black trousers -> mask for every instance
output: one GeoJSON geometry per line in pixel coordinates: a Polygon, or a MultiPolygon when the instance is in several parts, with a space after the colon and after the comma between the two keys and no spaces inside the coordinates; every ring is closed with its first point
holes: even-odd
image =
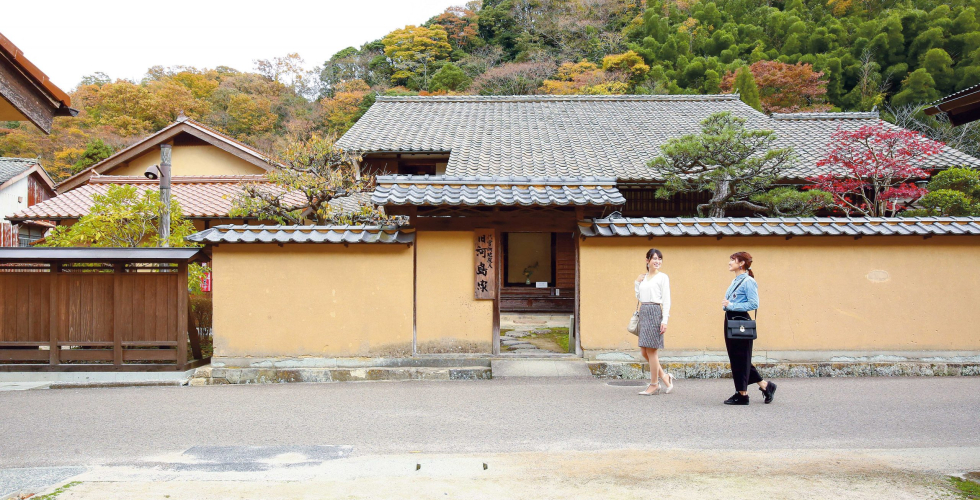
{"type": "MultiPolygon", "coordinates": [[[[736,391],[746,391],[749,384],[757,383],[763,380],[763,379],[751,362],[753,344],[753,340],[747,339],[730,339],[725,335],[726,346],[731,366],[732,376],[736,391]]],[[[727,319],[750,319],[748,313],[743,312],[727,311],[725,315],[725,325],[727,331],[727,319]]]]}

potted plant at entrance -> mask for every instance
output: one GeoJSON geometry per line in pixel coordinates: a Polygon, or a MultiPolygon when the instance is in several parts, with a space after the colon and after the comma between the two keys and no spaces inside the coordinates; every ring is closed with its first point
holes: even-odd
{"type": "Polygon", "coordinates": [[[526,278],[526,283],[525,281],[526,286],[531,284],[530,276],[534,273],[534,269],[538,267],[538,262],[535,262],[535,263],[531,265],[526,267],[523,272],[526,278]]]}

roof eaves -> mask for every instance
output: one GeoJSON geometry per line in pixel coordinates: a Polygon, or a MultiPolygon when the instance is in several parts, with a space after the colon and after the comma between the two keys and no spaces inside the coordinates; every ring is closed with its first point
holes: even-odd
{"type": "Polygon", "coordinates": [[[0,34],[0,48],[10,59],[15,65],[32,79],[37,84],[52,96],[53,100],[57,102],[64,108],[70,108],[71,104],[71,99],[69,95],[54,84],[47,75],[25,57],[23,51],[18,48],[6,37],[0,34]]]}

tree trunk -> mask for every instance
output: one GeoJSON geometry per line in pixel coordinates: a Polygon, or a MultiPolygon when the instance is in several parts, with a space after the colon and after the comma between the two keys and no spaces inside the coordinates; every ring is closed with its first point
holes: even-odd
{"type": "Polygon", "coordinates": [[[725,215],[725,207],[726,201],[730,195],[730,181],[726,180],[721,180],[716,184],[716,188],[710,201],[709,202],[710,208],[708,216],[714,218],[723,218],[725,215]]]}

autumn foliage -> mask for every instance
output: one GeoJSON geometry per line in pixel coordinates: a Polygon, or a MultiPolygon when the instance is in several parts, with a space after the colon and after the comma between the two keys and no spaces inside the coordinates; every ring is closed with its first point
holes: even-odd
{"type": "MultiPolygon", "coordinates": [[[[788,64],[777,61],[762,60],[748,66],[756,82],[763,110],[767,113],[782,113],[806,111],[827,111],[832,107],[824,101],[827,91],[827,81],[823,79],[824,73],[814,70],[812,65],[804,63],[788,64]]],[[[733,92],[737,72],[732,71],[726,74],[722,81],[721,87],[724,92],[733,92]]]]}
{"type": "Polygon", "coordinates": [[[941,151],[944,145],[931,140],[915,132],[890,126],[880,121],[876,124],[864,126],[852,131],[839,130],[833,134],[830,152],[816,164],[830,173],[807,179],[813,183],[807,189],[817,189],[831,193],[836,208],[848,215],[875,217],[893,216],[926,194],[926,190],[915,185],[914,180],[928,178],[928,173],[920,166],[924,159],[941,151]]]}

